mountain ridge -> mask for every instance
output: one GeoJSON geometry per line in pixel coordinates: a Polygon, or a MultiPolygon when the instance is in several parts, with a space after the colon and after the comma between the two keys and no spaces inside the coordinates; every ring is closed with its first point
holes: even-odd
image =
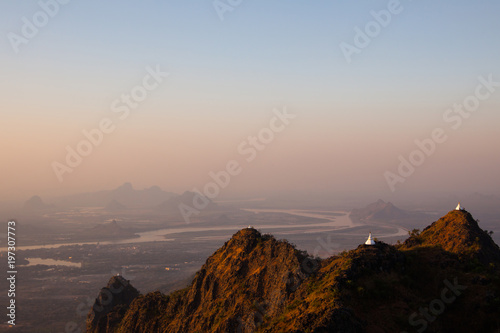
{"type": "Polygon", "coordinates": [[[56,200],[58,206],[65,207],[103,207],[115,201],[124,206],[129,208],[138,207],[145,207],[157,205],[173,197],[177,196],[177,194],[164,191],[157,186],[154,186],[140,190],[135,190],[132,184],[127,182],[116,188],[111,190],[104,190],[100,191],[75,194],[61,197],[56,200]]]}
{"type": "Polygon", "coordinates": [[[430,328],[429,331],[477,331],[492,332],[500,326],[500,308],[499,249],[468,212],[451,211],[420,233],[414,232],[404,243],[393,246],[377,241],[374,247],[362,244],[355,249],[323,260],[313,258],[289,243],[261,233],[252,228],[240,230],[207,260],[188,287],[168,295],[155,292],[137,296],[130,304],[118,304],[101,317],[102,323],[92,324],[89,314],[88,332],[331,332],[390,332],[430,328]],[[431,322],[418,312],[440,295],[439,290],[455,285],[460,295],[431,322]],[[470,246],[469,238],[480,234],[479,247],[470,246]],[[452,247],[447,243],[446,232],[456,232],[452,247]],[[469,322],[466,316],[471,313],[482,320],[480,324],[469,322]]]}

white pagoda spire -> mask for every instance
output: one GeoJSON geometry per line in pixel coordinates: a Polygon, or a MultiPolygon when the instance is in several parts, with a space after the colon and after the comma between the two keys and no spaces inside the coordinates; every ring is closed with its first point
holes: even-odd
{"type": "Polygon", "coordinates": [[[375,243],[373,239],[372,240],[372,235],[370,231],[369,236],[366,242],[365,241],[365,245],[375,245],[375,243]]]}
{"type": "Polygon", "coordinates": [[[460,201],[455,209],[456,210],[460,211],[465,209],[461,206],[460,201]]]}

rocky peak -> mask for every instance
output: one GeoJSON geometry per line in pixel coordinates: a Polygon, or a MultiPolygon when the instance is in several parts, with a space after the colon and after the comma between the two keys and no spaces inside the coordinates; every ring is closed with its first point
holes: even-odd
{"type": "MultiPolygon", "coordinates": [[[[134,327],[141,326],[145,332],[149,330],[175,332],[224,332],[229,331],[254,332],[259,324],[255,319],[264,313],[268,316],[275,315],[285,307],[294,289],[290,286],[304,279],[300,261],[304,254],[286,241],[280,241],[269,235],[263,235],[253,228],[246,228],[239,231],[207,260],[197,274],[189,287],[169,296],[156,292],[137,298],[130,306],[130,310],[123,318],[120,325],[121,332],[134,331],[134,327]],[[152,308],[162,309],[162,313],[168,313],[168,320],[160,315],[150,317],[149,321],[145,322],[133,314],[147,312],[152,308]]],[[[116,327],[109,319],[121,317],[119,313],[124,307],[113,308],[114,302],[97,316],[93,310],[89,317],[89,332],[112,332],[116,327]]],[[[97,307],[101,305],[102,294],[108,293],[110,282],[107,287],[102,290],[96,302],[97,307]]],[[[117,304],[128,304],[129,298],[117,304]]]]}
{"type": "Polygon", "coordinates": [[[107,331],[108,328],[113,326],[124,315],[130,304],[140,293],[131,285],[129,281],[118,275],[116,275],[110,279],[106,287],[102,288],[91,309],[87,318],[87,332],[98,332],[107,331]],[[113,317],[109,315],[113,313],[113,317]]]}
{"type": "MultiPolygon", "coordinates": [[[[239,231],[235,234],[233,236],[229,241],[225,243],[223,249],[229,250],[233,249],[237,251],[241,250],[247,253],[251,251],[257,244],[258,242],[263,240],[261,233],[253,228],[249,227],[239,231]]],[[[263,239],[268,239],[271,237],[267,237],[263,239]]]]}
{"type": "Polygon", "coordinates": [[[462,257],[473,258],[477,259],[483,262],[500,262],[500,250],[489,235],[479,227],[478,223],[467,210],[453,210],[427,227],[418,235],[414,235],[405,241],[405,245],[409,247],[419,245],[439,246],[449,252],[457,254],[462,257]]]}
{"type": "MultiPolygon", "coordinates": [[[[252,228],[247,228],[237,232],[229,241],[211,256],[195,277],[192,286],[187,295],[187,308],[197,317],[213,312],[218,313],[221,309],[214,309],[213,305],[219,303],[224,299],[221,305],[224,313],[229,313],[228,319],[224,325],[229,325],[224,330],[243,321],[248,329],[242,332],[255,330],[256,326],[254,318],[260,314],[254,303],[262,304],[268,316],[274,314],[282,308],[290,295],[290,284],[299,279],[298,277],[301,273],[300,260],[300,253],[291,245],[284,241],[279,241],[269,235],[263,235],[258,231],[252,228]]],[[[207,322],[200,324],[201,332],[209,329],[211,323],[207,322]]],[[[196,325],[193,321],[192,325],[196,325]]]]}

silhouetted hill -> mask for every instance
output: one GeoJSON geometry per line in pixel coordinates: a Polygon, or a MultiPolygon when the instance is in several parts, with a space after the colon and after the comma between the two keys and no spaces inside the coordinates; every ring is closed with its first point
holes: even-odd
{"type": "Polygon", "coordinates": [[[409,214],[393,205],[391,202],[386,202],[380,199],[374,203],[370,204],[363,208],[359,209],[353,209],[350,215],[351,219],[358,220],[394,220],[404,218],[408,216],[409,214]]]}
{"type": "Polygon", "coordinates": [[[129,207],[145,207],[157,205],[166,200],[177,195],[173,193],[167,192],[162,190],[156,186],[141,190],[135,190],[130,183],[126,183],[113,190],[84,193],[62,197],[58,199],[62,206],[79,207],[104,207],[108,204],[114,201],[118,202],[122,205],[129,207]]]}
{"type": "Polygon", "coordinates": [[[114,238],[126,238],[139,237],[133,231],[123,228],[114,220],[108,223],[98,225],[89,230],[82,233],[93,236],[97,239],[114,238]]]}
{"type": "Polygon", "coordinates": [[[23,206],[23,210],[30,212],[37,211],[52,209],[55,207],[52,205],[45,204],[41,198],[39,196],[35,195],[25,202],[23,206]]]}
{"type": "Polygon", "coordinates": [[[312,258],[285,241],[280,241],[269,235],[263,235],[251,228],[240,230],[207,260],[189,287],[167,295],[155,292],[135,297],[128,308],[119,304],[107,313],[106,325],[93,324],[92,311],[88,319],[89,332],[335,332],[463,332],[497,332],[500,327],[500,283],[498,263],[496,259],[500,252],[498,248],[467,212],[452,212],[434,223],[419,236],[414,235],[404,244],[393,246],[380,242],[372,246],[360,245],[356,249],[322,260],[312,258]],[[484,261],[474,260],[461,256],[471,238],[477,246],[476,252],[484,261]],[[423,237],[415,242],[414,237],[423,237]]]}

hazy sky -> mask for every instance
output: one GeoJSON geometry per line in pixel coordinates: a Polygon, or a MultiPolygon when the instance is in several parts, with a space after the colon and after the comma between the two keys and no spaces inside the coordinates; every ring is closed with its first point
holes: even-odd
{"type": "Polygon", "coordinates": [[[387,199],[401,194],[429,190],[497,193],[500,187],[499,164],[500,86],[494,82],[500,82],[500,3],[496,1],[359,1],[165,1],[67,1],[43,0],[39,1],[0,1],[0,48],[1,132],[0,200],[25,199],[34,194],[46,196],[114,188],[129,180],[138,189],[156,185],[175,193],[202,187],[211,181],[209,173],[221,170],[233,159],[241,166],[220,196],[302,192],[374,193],[387,199]],[[428,154],[415,153],[411,156],[418,165],[411,175],[398,173],[399,155],[408,160],[417,147],[414,140],[430,139],[435,128],[441,128],[441,140],[428,154]],[[70,167],[66,160],[67,147],[87,153],[70,167]],[[90,147],[84,133],[103,124],[108,133],[96,134],[90,147]],[[472,112],[457,113],[448,109],[467,102],[472,112]],[[296,118],[277,121],[275,112],[285,110],[296,118]],[[386,179],[388,170],[393,176],[393,193],[386,179]],[[260,134],[263,142],[254,143],[247,137],[260,134]]]}

